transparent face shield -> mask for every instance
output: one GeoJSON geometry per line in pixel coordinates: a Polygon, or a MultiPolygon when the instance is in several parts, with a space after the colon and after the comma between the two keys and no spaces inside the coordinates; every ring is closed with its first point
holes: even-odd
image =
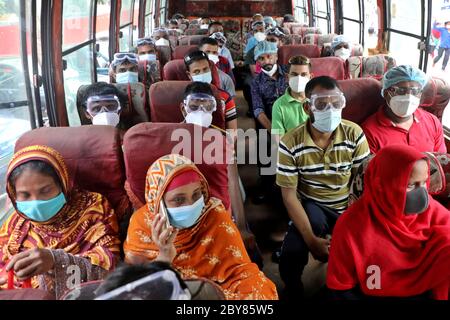
{"type": "Polygon", "coordinates": [[[198,93],[188,95],[184,101],[185,110],[188,114],[192,112],[201,111],[209,113],[212,113],[217,110],[217,102],[214,96],[206,94],[198,93]]]}
{"type": "Polygon", "coordinates": [[[95,300],[191,300],[191,295],[188,289],[183,290],[177,277],[173,271],[169,270],[165,270],[150,275],[120,287],[114,290],[97,297],[95,300]]]}
{"type": "Polygon", "coordinates": [[[87,112],[93,117],[99,114],[104,112],[106,113],[113,112],[118,114],[121,110],[120,100],[117,96],[113,95],[103,95],[101,96],[92,96],[87,99],[86,108],[87,112]]]}
{"type": "Polygon", "coordinates": [[[311,107],[312,112],[321,112],[326,111],[331,109],[336,110],[342,110],[346,105],[346,101],[345,96],[341,93],[327,94],[329,95],[323,94],[313,94],[309,100],[311,107]]]}

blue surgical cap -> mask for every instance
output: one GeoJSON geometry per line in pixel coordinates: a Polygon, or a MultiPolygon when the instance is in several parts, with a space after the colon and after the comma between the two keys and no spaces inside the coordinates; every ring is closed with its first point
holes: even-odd
{"type": "Polygon", "coordinates": [[[263,54],[277,54],[278,50],[277,45],[274,43],[266,41],[262,41],[258,43],[255,48],[254,53],[255,60],[256,60],[263,54]]]}
{"type": "Polygon", "coordinates": [[[384,97],[384,90],[385,90],[401,82],[410,81],[418,82],[423,89],[428,81],[426,74],[419,69],[413,67],[408,65],[402,65],[393,68],[386,72],[383,78],[383,83],[382,94],[384,97]]]}
{"type": "Polygon", "coordinates": [[[349,40],[346,36],[342,35],[337,35],[339,36],[334,37],[332,43],[331,42],[332,49],[335,49],[339,44],[344,43],[348,43],[350,47],[350,45],[351,45],[349,40]]]}
{"type": "Polygon", "coordinates": [[[274,19],[270,16],[267,16],[263,18],[264,21],[266,26],[275,27],[277,25],[274,19]]]}

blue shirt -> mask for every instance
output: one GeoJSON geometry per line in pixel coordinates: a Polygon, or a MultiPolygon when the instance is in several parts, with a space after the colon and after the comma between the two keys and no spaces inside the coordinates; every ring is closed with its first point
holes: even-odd
{"type": "Polygon", "coordinates": [[[436,27],[436,24],[434,24],[434,28],[433,29],[438,31],[441,33],[440,42],[440,47],[443,48],[450,48],[450,33],[448,29],[444,27],[436,27]]]}
{"type": "Polygon", "coordinates": [[[286,78],[287,66],[282,66],[278,65],[278,71],[277,69],[278,77],[276,80],[270,77],[263,72],[262,72],[253,79],[251,86],[251,94],[252,96],[253,112],[256,119],[263,111],[270,120],[272,117],[272,108],[275,101],[284,94],[288,86],[288,82],[286,78]]]}

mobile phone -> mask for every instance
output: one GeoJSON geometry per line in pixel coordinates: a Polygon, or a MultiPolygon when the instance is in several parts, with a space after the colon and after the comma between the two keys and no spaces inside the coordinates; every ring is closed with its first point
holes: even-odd
{"type": "Polygon", "coordinates": [[[163,201],[162,199],[160,202],[160,214],[164,217],[166,221],[165,222],[165,227],[168,228],[171,226],[169,221],[169,217],[167,211],[167,210],[163,201]]]}

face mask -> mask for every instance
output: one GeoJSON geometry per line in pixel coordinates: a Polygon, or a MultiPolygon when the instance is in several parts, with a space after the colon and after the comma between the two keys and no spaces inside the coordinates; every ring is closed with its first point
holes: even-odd
{"type": "Polygon", "coordinates": [[[198,220],[201,215],[203,209],[205,205],[204,200],[203,196],[192,205],[174,208],[167,208],[168,213],[170,222],[174,227],[183,229],[192,227],[198,220]]]}
{"type": "Polygon", "coordinates": [[[300,76],[294,76],[296,77],[291,77],[289,80],[289,85],[292,91],[297,93],[304,92],[307,84],[310,80],[309,78],[300,76]]]}
{"type": "Polygon", "coordinates": [[[420,103],[420,98],[417,97],[413,95],[404,95],[400,96],[396,96],[392,97],[390,101],[389,106],[395,115],[402,118],[411,116],[417,109],[419,107],[420,103]]]}
{"type": "Polygon", "coordinates": [[[213,118],[211,113],[209,113],[201,111],[195,111],[187,114],[186,119],[185,117],[186,123],[195,124],[204,127],[210,127],[213,118]]]}
{"type": "Polygon", "coordinates": [[[202,24],[201,26],[200,24],[200,29],[203,29],[204,30],[209,28],[209,25],[207,24],[202,24]]]}
{"type": "Polygon", "coordinates": [[[313,112],[314,116],[314,121],[312,124],[312,126],[322,133],[326,133],[333,132],[338,126],[341,122],[342,116],[341,118],[342,110],[337,110],[329,109],[329,110],[321,112],[313,112]]]}
{"type": "Polygon", "coordinates": [[[112,126],[114,127],[118,125],[120,121],[120,117],[118,113],[114,112],[102,112],[93,117],[92,122],[93,125],[105,125],[112,126]]]}
{"type": "Polygon", "coordinates": [[[217,64],[219,61],[219,57],[218,55],[208,54],[208,56],[209,60],[213,62],[215,64],[217,64]]]}
{"type": "Polygon", "coordinates": [[[337,57],[339,57],[344,60],[346,60],[350,57],[351,53],[350,49],[344,48],[340,48],[342,49],[337,50],[334,55],[337,57]]]}
{"type": "Polygon", "coordinates": [[[262,72],[263,72],[267,75],[271,77],[276,73],[277,69],[277,64],[273,64],[271,68],[270,66],[270,65],[263,66],[262,68],[262,72]],[[269,70],[266,69],[270,68],[269,70]]]}
{"type": "Polygon", "coordinates": [[[52,218],[61,210],[66,203],[65,195],[61,192],[59,195],[52,199],[48,200],[17,201],[16,204],[18,210],[25,215],[30,219],[34,221],[41,222],[49,221],[52,218]]]}
{"type": "Polygon", "coordinates": [[[164,38],[161,38],[155,42],[155,45],[158,46],[170,46],[170,41],[164,38]]]}
{"type": "Polygon", "coordinates": [[[139,79],[138,78],[138,74],[137,72],[133,72],[127,71],[128,72],[120,73],[116,74],[116,82],[119,84],[133,83],[137,83],[139,79]]]}
{"type": "Polygon", "coordinates": [[[156,61],[157,59],[157,58],[156,54],[147,54],[139,56],[139,60],[142,61],[156,61]]]}
{"type": "Polygon", "coordinates": [[[266,38],[266,34],[262,32],[258,32],[254,34],[255,39],[259,42],[261,42],[265,40],[266,38]]]}
{"type": "Polygon", "coordinates": [[[211,84],[212,80],[212,75],[211,71],[205,73],[197,75],[193,75],[192,78],[194,82],[201,82],[211,84]]]}
{"type": "Polygon", "coordinates": [[[423,213],[428,208],[429,204],[429,196],[426,187],[420,187],[406,193],[406,202],[404,211],[406,215],[410,215],[419,214],[423,213]]]}

